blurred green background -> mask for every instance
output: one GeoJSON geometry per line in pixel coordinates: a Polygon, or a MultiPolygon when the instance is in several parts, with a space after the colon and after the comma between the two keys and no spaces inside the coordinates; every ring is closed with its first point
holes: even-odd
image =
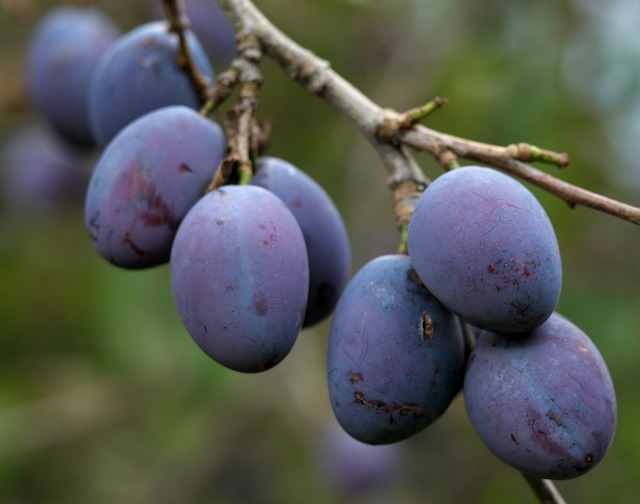
{"type": "MultiPolygon", "coordinates": [[[[174,309],[168,282],[168,267],[130,273],[107,264],[94,251],[84,228],[81,199],[64,208],[31,213],[4,203],[0,217],[0,502],[8,504],[39,503],[371,503],[536,503],[522,476],[495,459],[477,438],[466,417],[460,395],[437,423],[400,446],[387,477],[355,493],[332,480],[322,460],[331,445],[326,433],[334,427],[324,372],[328,322],[302,333],[288,359],[264,375],[244,375],[225,370],[206,357],[189,338],[174,309]]],[[[557,173],[563,179],[640,206],[640,3],[635,0],[541,0],[537,2],[506,0],[264,0],[256,3],[281,29],[325,59],[379,104],[401,110],[424,103],[436,95],[447,97],[451,103],[428,119],[428,126],[497,145],[523,141],[571,154],[572,167],[557,173]]],[[[640,492],[640,337],[640,234],[636,226],[585,208],[570,209],[564,202],[534,189],[556,228],[563,257],[564,283],[559,310],[591,336],[608,363],[618,396],[619,424],[609,455],[595,469],[579,479],[557,483],[568,502],[635,504],[640,492]]],[[[397,239],[384,169],[372,150],[347,120],[288,80],[273,63],[266,61],[260,116],[274,122],[271,155],[283,157],[305,170],[328,190],[343,214],[351,238],[354,271],[374,257],[394,251],[397,239]]],[[[0,0],[0,144],[19,128],[40,121],[27,105],[24,89],[24,62],[31,32],[47,10],[62,2],[26,0],[0,0]]],[[[99,6],[125,31],[151,18],[149,1],[106,0],[82,3],[99,6]]],[[[419,155],[420,163],[431,178],[441,171],[430,157],[419,155]]],[[[92,152],[85,163],[89,172],[98,154],[92,152]]],[[[329,459],[328,466],[339,467],[339,460],[329,459]]]]}

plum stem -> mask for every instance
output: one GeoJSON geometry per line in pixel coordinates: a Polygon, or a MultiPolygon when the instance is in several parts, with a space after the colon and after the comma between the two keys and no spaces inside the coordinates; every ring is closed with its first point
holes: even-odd
{"type": "Polygon", "coordinates": [[[185,12],[184,0],[162,0],[165,16],[169,25],[169,31],[176,34],[178,37],[180,49],[178,59],[179,66],[187,72],[194,88],[203,103],[207,102],[211,97],[213,91],[212,84],[209,78],[202,73],[198,67],[188,47],[187,36],[189,29],[190,22],[185,12]]]}

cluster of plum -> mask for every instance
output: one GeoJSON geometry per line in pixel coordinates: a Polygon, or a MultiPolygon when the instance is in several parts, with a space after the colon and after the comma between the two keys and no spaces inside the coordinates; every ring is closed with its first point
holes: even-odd
{"type": "MultiPolygon", "coordinates": [[[[226,367],[243,372],[265,371],[280,362],[290,351],[300,330],[332,315],[327,364],[330,399],[337,420],[352,437],[369,444],[390,444],[419,432],[442,415],[461,389],[471,423],[490,450],[505,462],[525,472],[545,478],[560,479],[579,476],[601,460],[611,442],[616,424],[615,395],[609,374],[599,351],[582,331],[556,312],[562,281],[560,256],[553,226],[535,197],[522,184],[490,168],[462,167],[441,175],[422,193],[408,227],[408,255],[388,255],[369,262],[349,280],[351,256],[345,225],[329,196],[313,179],[286,161],[271,157],[259,158],[249,185],[225,185],[207,193],[212,175],[226,153],[223,129],[197,112],[200,102],[186,73],[178,65],[178,40],[161,21],[144,25],[105,44],[96,25],[77,42],[87,49],[100,46],[100,64],[71,82],[90,81],[84,94],[68,83],[61,84],[68,99],[42,98],[42,108],[51,107],[50,117],[61,116],[60,127],[79,142],[96,142],[103,150],[86,192],[85,219],[94,247],[110,263],[134,270],[170,263],[171,287],[178,312],[188,332],[205,353],[226,367]],[[72,117],[64,110],[81,95],[85,97],[72,117]]],[[[189,35],[190,50],[202,74],[213,80],[213,71],[195,35],[189,35]]],[[[43,54],[61,37],[60,26],[53,24],[37,42],[43,54]]],[[[41,75],[34,82],[52,92],[51,80],[41,75]]],[[[65,22],[64,34],[84,35],[65,22]]],[[[67,74],[86,70],[76,62],[67,69],[67,74]]]]}
{"type": "Polygon", "coordinates": [[[609,372],[597,348],[579,328],[555,312],[561,290],[561,266],[558,245],[551,223],[534,195],[514,179],[492,169],[470,166],[446,172],[429,185],[419,199],[408,228],[408,256],[391,255],[375,259],[363,267],[348,284],[336,307],[330,330],[328,361],[329,389],[332,406],[341,426],[359,440],[374,444],[391,443],[409,437],[439,418],[462,389],[467,413],[478,435],[495,455],[517,469],[542,478],[565,479],[581,475],[602,459],[612,440],[616,422],[615,395],[609,372]],[[465,351],[465,329],[478,339],[468,358],[465,351]]]}

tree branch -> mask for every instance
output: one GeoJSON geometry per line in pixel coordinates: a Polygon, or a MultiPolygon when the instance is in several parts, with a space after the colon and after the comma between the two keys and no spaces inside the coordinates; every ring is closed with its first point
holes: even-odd
{"type": "MultiPolygon", "coordinates": [[[[569,162],[568,155],[546,150],[524,143],[502,147],[463,139],[414,124],[407,127],[407,115],[377,105],[331,68],[329,63],[296,43],[278,29],[248,0],[216,0],[231,22],[240,40],[249,35],[255,36],[261,44],[265,53],[279,64],[286,74],[305,88],[309,93],[322,99],[352,121],[360,132],[370,141],[380,156],[389,174],[389,184],[392,192],[404,182],[412,183],[418,192],[425,188],[428,181],[407,149],[403,145],[432,154],[446,168],[457,167],[457,158],[474,160],[499,168],[540,187],[566,201],[570,206],[583,205],[640,225],[640,208],[625,204],[570,184],[530,166],[526,162],[540,161],[565,167],[569,162]]],[[[394,201],[400,202],[401,211],[396,204],[396,219],[399,225],[407,224],[407,211],[415,202],[415,193],[405,196],[401,196],[394,193],[394,201]]]]}

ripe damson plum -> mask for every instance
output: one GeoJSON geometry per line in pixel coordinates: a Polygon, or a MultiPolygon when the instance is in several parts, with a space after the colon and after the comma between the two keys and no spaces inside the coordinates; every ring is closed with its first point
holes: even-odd
{"type": "MultiPolygon", "coordinates": [[[[89,106],[92,130],[99,145],[104,146],[124,127],[134,119],[161,107],[173,105],[182,105],[195,109],[200,108],[201,102],[187,73],[178,63],[179,44],[177,35],[169,32],[167,22],[157,21],[142,25],[120,37],[106,53],[96,71],[91,85],[89,106]]],[[[187,43],[196,65],[205,77],[213,80],[214,74],[205,52],[192,32],[187,32],[187,43]]]]}
{"type": "Polygon", "coordinates": [[[92,175],[85,200],[85,221],[96,250],[111,263],[129,269],[145,268],[165,263],[169,260],[172,243],[179,224],[188,211],[204,193],[225,151],[225,142],[222,130],[216,123],[201,116],[194,110],[183,106],[170,106],[149,113],[131,123],[116,136],[103,153],[92,175]]]}
{"type": "Polygon", "coordinates": [[[330,400],[337,420],[352,437],[369,444],[388,444],[410,437],[429,425],[442,415],[462,385],[464,366],[464,340],[459,322],[420,282],[408,257],[400,255],[386,255],[367,263],[348,283],[336,307],[330,328],[327,369],[330,400]]]}
{"type": "Polygon", "coordinates": [[[26,67],[28,96],[35,110],[70,140],[82,144],[90,144],[94,143],[90,125],[88,101],[93,74],[106,51],[119,38],[119,31],[109,18],[98,9],[88,8],[59,7],[49,12],[35,30],[27,57],[26,67]]]}
{"type": "Polygon", "coordinates": [[[613,438],[616,422],[616,404],[614,388],[604,360],[592,341],[577,327],[565,318],[554,313],[544,324],[528,333],[512,335],[482,332],[470,357],[464,381],[464,395],[467,412],[472,424],[479,436],[491,451],[504,462],[524,472],[546,479],[565,479],[577,477],[594,467],[604,456],[613,438]]]}
{"type": "Polygon", "coordinates": [[[324,427],[319,436],[314,436],[312,446],[315,465],[326,483],[340,494],[343,498],[341,502],[351,496],[361,496],[366,492],[378,492],[399,482],[408,469],[409,461],[406,443],[400,443],[381,445],[372,445],[361,442],[351,437],[334,419],[324,427]]]}
{"type": "Polygon", "coordinates": [[[493,169],[478,167],[463,167],[443,174],[430,184],[419,199],[409,224],[408,235],[408,251],[417,272],[427,288],[450,310],[471,324],[483,329],[499,332],[526,332],[542,324],[555,309],[561,292],[562,274],[559,248],[553,227],[543,208],[530,191],[514,179],[493,169]]]}
{"type": "Polygon", "coordinates": [[[35,213],[40,215],[44,212],[57,211],[82,201],[88,177],[84,152],[48,125],[37,123],[12,132],[3,143],[0,152],[0,198],[7,206],[17,213],[35,213]]]}
{"type": "Polygon", "coordinates": [[[280,198],[294,215],[303,233],[308,253],[310,274],[308,303],[304,323],[305,327],[311,326],[327,317],[333,310],[343,289],[349,278],[351,262],[351,252],[346,228],[338,211],[330,197],[319,184],[298,168],[283,160],[271,157],[265,157],[258,160],[258,168],[250,183],[266,188],[280,198]]]}
{"type": "Polygon", "coordinates": [[[309,281],[308,261],[304,238],[295,218],[280,199],[262,187],[226,185],[206,194],[188,213],[178,230],[171,253],[171,286],[177,310],[189,334],[204,352],[219,363],[233,370],[244,372],[260,372],[275,366],[289,353],[301,328],[305,311],[309,281]]]}

